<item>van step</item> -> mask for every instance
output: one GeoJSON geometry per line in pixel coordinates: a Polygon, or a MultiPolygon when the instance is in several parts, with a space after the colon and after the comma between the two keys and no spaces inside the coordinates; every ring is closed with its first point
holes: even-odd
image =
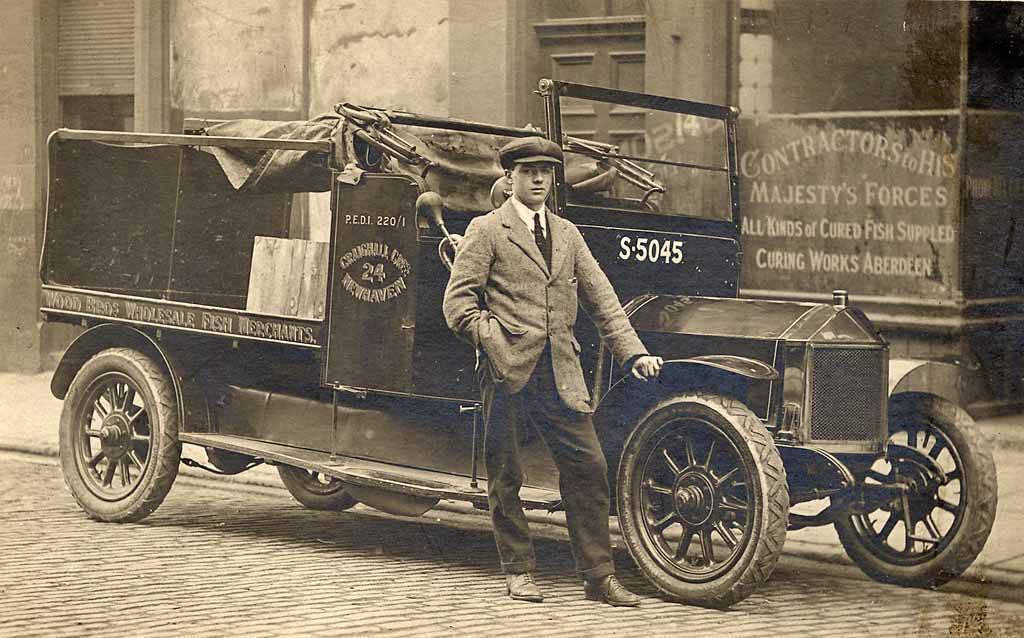
{"type": "MultiPolygon", "coordinates": [[[[478,479],[479,487],[470,487],[470,477],[339,455],[332,457],[329,453],[251,439],[232,435],[197,433],[179,433],[179,439],[184,443],[227,450],[264,459],[270,463],[292,465],[337,478],[343,482],[428,498],[437,498],[472,502],[475,506],[487,509],[487,481],[483,478],[478,479]]],[[[560,494],[555,490],[524,486],[519,493],[525,509],[554,509],[560,501],[560,494]]]]}

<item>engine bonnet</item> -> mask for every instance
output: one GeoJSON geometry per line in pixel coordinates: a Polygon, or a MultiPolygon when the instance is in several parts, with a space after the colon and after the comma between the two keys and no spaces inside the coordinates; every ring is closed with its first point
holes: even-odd
{"type": "Polygon", "coordinates": [[[640,332],[700,334],[706,336],[818,342],[839,342],[865,344],[885,344],[871,323],[859,309],[821,304],[747,299],[653,295],[636,301],[630,313],[631,324],[640,332]]]}

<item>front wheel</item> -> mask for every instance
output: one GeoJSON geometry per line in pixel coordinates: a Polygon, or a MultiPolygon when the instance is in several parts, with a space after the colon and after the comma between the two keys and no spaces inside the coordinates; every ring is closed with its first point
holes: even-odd
{"type": "Polygon", "coordinates": [[[997,477],[992,454],[975,429],[971,417],[951,403],[933,396],[909,394],[894,398],[889,409],[890,434],[886,455],[875,462],[864,479],[866,485],[896,486],[900,489],[890,500],[874,511],[854,514],[835,523],[839,538],[848,555],[867,575],[876,580],[914,587],[936,587],[960,575],[980,553],[993,526],[997,501],[997,477]]]}
{"type": "Polygon", "coordinates": [[[162,368],[149,357],[135,350],[124,348],[106,349],[92,357],[77,373],[65,398],[60,424],[59,448],[63,476],[74,498],[88,515],[97,520],[112,522],[136,522],[156,509],[167,495],[177,475],[181,450],[178,434],[178,408],[173,386],[162,368]]]}
{"type": "Polygon", "coordinates": [[[685,602],[716,607],[726,607],[742,600],[768,580],[781,553],[786,533],[789,499],[784,465],[768,431],[744,403],[715,395],[692,394],[664,400],[646,413],[627,441],[620,463],[617,484],[618,519],[628,550],[651,583],[668,596],[685,602]]]}

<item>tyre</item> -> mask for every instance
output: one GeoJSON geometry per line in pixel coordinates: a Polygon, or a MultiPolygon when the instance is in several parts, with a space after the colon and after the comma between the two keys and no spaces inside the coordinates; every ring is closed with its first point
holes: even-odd
{"type": "Polygon", "coordinates": [[[771,436],[753,413],[741,402],[715,395],[692,394],[661,401],[647,412],[627,440],[620,462],[616,486],[619,523],[627,548],[640,569],[654,586],[673,599],[704,606],[726,607],[742,600],[768,580],[781,554],[787,527],[789,500],[785,470],[771,436]]]}
{"type": "Polygon", "coordinates": [[[902,483],[910,488],[872,512],[851,514],[835,523],[839,538],[849,557],[869,576],[878,581],[916,587],[936,587],[962,574],[981,552],[993,525],[997,502],[997,476],[991,451],[974,428],[972,418],[953,404],[937,397],[918,394],[907,394],[892,399],[889,410],[890,435],[885,456],[876,461],[863,480],[867,485],[902,483]]]}
{"type": "Polygon", "coordinates": [[[96,354],[77,373],[65,398],[60,423],[59,450],[63,476],[74,498],[88,515],[97,520],[111,522],[134,522],[142,519],[158,508],[170,490],[177,475],[181,451],[178,435],[178,407],[173,386],[163,369],[149,357],[135,350],[115,347],[96,354]]]}
{"type": "Polygon", "coordinates": [[[338,479],[307,470],[303,468],[285,465],[278,465],[277,469],[284,486],[295,499],[304,506],[310,509],[324,511],[340,511],[348,509],[356,505],[358,501],[345,491],[343,484],[338,479]]]}

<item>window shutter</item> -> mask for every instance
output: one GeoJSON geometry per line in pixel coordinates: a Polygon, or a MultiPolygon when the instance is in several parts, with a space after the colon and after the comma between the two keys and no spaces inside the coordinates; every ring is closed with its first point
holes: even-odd
{"type": "Polygon", "coordinates": [[[122,95],[134,93],[134,59],[135,55],[134,34],[134,0],[62,0],[59,5],[58,46],[58,61],[59,91],[61,95],[122,95]]]}

